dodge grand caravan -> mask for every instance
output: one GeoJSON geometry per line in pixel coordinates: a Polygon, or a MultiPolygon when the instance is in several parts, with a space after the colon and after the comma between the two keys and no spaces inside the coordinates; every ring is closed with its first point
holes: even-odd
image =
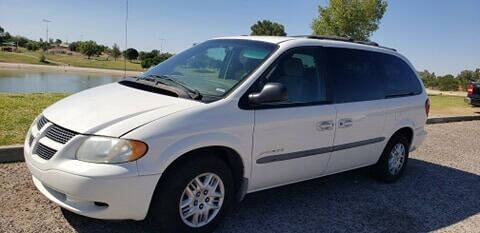
{"type": "Polygon", "coordinates": [[[138,76],[76,93],[48,107],[32,124],[25,141],[25,159],[35,185],[42,194],[65,209],[86,216],[102,219],[147,219],[166,232],[199,232],[212,231],[226,213],[228,207],[248,193],[332,174],[357,168],[369,166],[375,177],[386,182],[393,182],[401,176],[406,167],[409,153],[420,145],[426,136],[424,127],[429,110],[429,103],[425,90],[414,69],[407,59],[395,51],[372,42],[361,42],[348,39],[309,36],[299,37],[259,37],[241,36],[210,40],[185,50],[138,76]]]}

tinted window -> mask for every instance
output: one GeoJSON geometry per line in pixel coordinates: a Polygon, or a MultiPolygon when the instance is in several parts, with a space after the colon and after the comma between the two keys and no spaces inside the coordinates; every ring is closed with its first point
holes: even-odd
{"type": "Polygon", "coordinates": [[[328,65],[330,79],[333,81],[335,102],[340,103],[363,101],[382,99],[385,97],[384,89],[385,87],[384,81],[378,74],[378,69],[371,56],[371,52],[353,49],[335,48],[327,48],[327,58],[329,66],[328,65]]]}
{"type": "Polygon", "coordinates": [[[387,82],[386,89],[386,96],[393,96],[417,94],[421,93],[422,89],[418,79],[415,74],[413,70],[401,59],[395,56],[386,54],[377,54],[380,60],[381,68],[387,82]]]}
{"type": "Polygon", "coordinates": [[[288,94],[288,99],[287,103],[310,103],[327,101],[326,85],[324,72],[321,72],[319,59],[316,48],[300,48],[288,52],[280,58],[266,78],[266,82],[276,82],[284,84],[286,86],[288,94]]]}

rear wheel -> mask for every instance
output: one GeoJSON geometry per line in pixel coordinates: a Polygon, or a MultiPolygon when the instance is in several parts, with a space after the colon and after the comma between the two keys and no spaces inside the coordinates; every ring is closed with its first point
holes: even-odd
{"type": "Polygon", "coordinates": [[[400,178],[404,171],[407,164],[409,153],[409,143],[407,139],[404,135],[398,134],[392,137],[385,148],[379,160],[373,167],[373,175],[380,180],[387,182],[393,182],[400,178]]]}
{"type": "Polygon", "coordinates": [[[163,232],[212,232],[225,215],[228,208],[232,204],[234,189],[233,182],[233,178],[228,165],[220,159],[214,156],[202,155],[198,155],[169,171],[162,183],[158,186],[153,198],[150,210],[150,220],[163,232]]]}

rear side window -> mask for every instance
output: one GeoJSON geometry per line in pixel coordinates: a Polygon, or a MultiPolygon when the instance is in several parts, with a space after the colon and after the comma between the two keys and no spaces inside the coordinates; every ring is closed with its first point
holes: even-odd
{"type": "Polygon", "coordinates": [[[332,80],[334,88],[334,98],[336,103],[343,103],[374,100],[383,99],[385,96],[385,84],[384,79],[380,77],[378,70],[378,66],[374,61],[371,52],[360,50],[340,48],[327,48],[327,57],[329,78],[332,80]]]}
{"type": "Polygon", "coordinates": [[[389,97],[402,96],[420,94],[422,90],[420,83],[414,72],[407,63],[406,63],[401,59],[395,56],[387,54],[382,54],[378,53],[377,56],[381,69],[386,80],[386,96],[389,97]]]}

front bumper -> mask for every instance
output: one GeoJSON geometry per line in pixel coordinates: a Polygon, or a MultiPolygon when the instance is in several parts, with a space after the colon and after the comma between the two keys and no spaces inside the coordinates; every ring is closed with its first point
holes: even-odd
{"type": "Polygon", "coordinates": [[[37,189],[49,199],[64,208],[72,212],[89,217],[101,219],[126,219],[141,220],[146,217],[153,193],[161,174],[150,175],[146,176],[139,176],[136,167],[136,163],[118,164],[96,164],[83,162],[66,158],[60,154],[57,154],[49,160],[43,160],[33,153],[27,142],[24,151],[25,161],[32,175],[33,182],[37,189]]]}

